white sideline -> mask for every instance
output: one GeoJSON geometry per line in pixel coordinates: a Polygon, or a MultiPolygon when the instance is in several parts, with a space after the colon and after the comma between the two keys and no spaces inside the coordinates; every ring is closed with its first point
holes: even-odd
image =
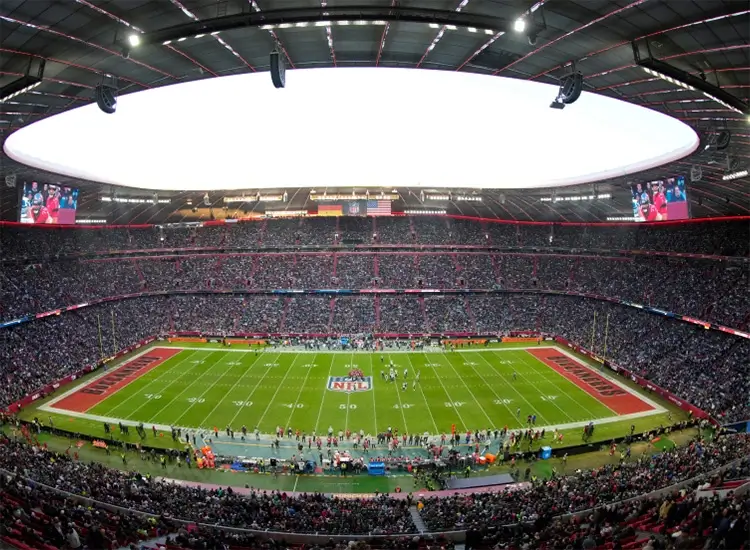
{"type": "MultiPolygon", "coordinates": [[[[544,426],[536,426],[536,430],[565,430],[585,427],[591,420],[597,425],[642,418],[666,412],[666,409],[644,395],[635,391],[622,382],[603,371],[597,371],[559,345],[543,345],[541,346],[511,347],[463,350],[459,353],[490,351],[514,351],[534,349],[554,349],[565,355],[577,363],[603,377],[620,388],[651,406],[652,410],[597,419],[544,426]]],[[[91,384],[115,369],[107,369],[96,376],[74,387],[40,407],[39,410],[97,422],[137,426],[140,421],[128,421],[116,418],[55,408],[54,404],[74,393],[80,388],[91,384]]],[[[160,346],[158,342],[154,342],[151,346],[131,357],[117,367],[118,368],[149,352],[155,347],[164,347],[168,349],[173,349],[199,351],[220,351],[248,353],[248,350],[241,349],[200,347],[160,346]]],[[[336,350],[300,351],[275,349],[267,352],[276,354],[283,353],[311,354],[330,353],[352,353],[352,351],[336,350]]],[[[210,428],[201,427],[179,426],[182,430],[192,430],[210,433],[210,428]]],[[[171,431],[171,426],[156,424],[146,426],[144,421],[144,426],[149,430],[153,425],[160,431],[171,431]]],[[[276,437],[271,434],[261,434],[262,440],[267,441],[273,441],[276,437]]],[[[411,350],[400,350],[398,351],[389,351],[386,353],[415,353],[411,350]]],[[[368,350],[354,351],[354,353],[378,353],[368,350]]],[[[435,434],[431,437],[439,438],[439,434],[435,434]]]]}
{"type": "MultiPolygon", "coordinates": [[[[659,414],[663,411],[656,410],[627,414],[625,415],[589,420],[545,426],[534,426],[535,430],[545,430],[549,432],[554,429],[563,430],[582,428],[592,422],[596,425],[606,424],[615,422],[632,420],[659,414]]],[[[116,424],[120,423],[130,426],[137,426],[141,422],[107,417],[52,408],[44,405],[40,410],[103,423],[116,424]]],[[[208,436],[212,433],[211,429],[206,427],[174,426],[176,428],[204,433],[208,436]]],[[[158,424],[148,424],[144,423],[144,428],[150,431],[153,425],[157,430],[169,432],[173,426],[158,424]]],[[[276,437],[274,434],[260,434],[262,441],[267,442],[274,441],[276,437]]],[[[441,434],[429,434],[433,441],[438,440],[441,434]]],[[[254,440],[252,434],[247,437],[247,444],[252,444],[254,440]]]]}

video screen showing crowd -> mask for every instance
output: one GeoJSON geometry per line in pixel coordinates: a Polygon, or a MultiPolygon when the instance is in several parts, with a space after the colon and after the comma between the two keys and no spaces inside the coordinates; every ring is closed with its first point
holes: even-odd
{"type": "Polygon", "coordinates": [[[689,219],[689,212],[684,177],[678,177],[644,183],[631,183],[631,189],[634,220],[640,222],[650,222],[689,219]]]}
{"type": "Polygon", "coordinates": [[[41,185],[37,182],[24,183],[20,204],[19,221],[23,223],[34,224],[74,224],[75,220],[78,198],[78,189],[56,184],[45,184],[41,185]]]}

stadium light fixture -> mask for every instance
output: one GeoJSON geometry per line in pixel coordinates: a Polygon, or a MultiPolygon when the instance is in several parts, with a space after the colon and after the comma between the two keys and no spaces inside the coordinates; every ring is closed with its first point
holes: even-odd
{"type": "Polygon", "coordinates": [[[447,214],[447,210],[441,209],[416,210],[412,209],[408,209],[404,211],[404,214],[409,215],[438,215],[447,214]]]}
{"type": "Polygon", "coordinates": [[[140,37],[139,35],[134,33],[135,34],[130,34],[128,37],[128,42],[132,47],[136,47],[140,45],[141,41],[140,37]]]}
{"type": "Polygon", "coordinates": [[[525,31],[526,27],[526,20],[522,17],[517,19],[514,23],[514,30],[519,33],[521,33],[525,31]]]}
{"type": "Polygon", "coordinates": [[[4,103],[9,100],[32,90],[37,87],[42,83],[45,64],[45,60],[41,58],[36,74],[31,74],[31,65],[35,58],[30,59],[26,74],[15,80],[8,83],[0,88],[0,104],[4,103]]]}
{"type": "Polygon", "coordinates": [[[728,109],[744,115],[750,115],[750,108],[747,103],[721,88],[708,82],[699,76],[691,74],[652,56],[648,42],[646,42],[648,57],[642,58],[638,44],[633,40],[632,45],[635,63],[647,73],[686,90],[702,92],[705,97],[722,105],[728,109]]]}
{"type": "Polygon", "coordinates": [[[575,62],[572,65],[572,72],[566,75],[560,80],[559,90],[557,96],[550,105],[550,108],[561,110],[567,105],[575,103],[581,95],[583,87],[583,77],[581,73],[576,71],[575,62]]]}
{"type": "Polygon", "coordinates": [[[729,181],[741,178],[748,176],[748,170],[744,169],[746,170],[741,170],[733,172],[723,175],[722,180],[727,181],[729,181]]]}

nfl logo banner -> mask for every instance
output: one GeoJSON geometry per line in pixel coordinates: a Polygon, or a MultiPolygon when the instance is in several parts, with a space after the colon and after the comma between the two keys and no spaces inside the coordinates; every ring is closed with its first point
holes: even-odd
{"type": "Polygon", "coordinates": [[[347,393],[367,391],[372,390],[372,376],[360,377],[356,377],[344,376],[340,377],[334,376],[329,377],[327,386],[328,390],[347,393]]]}

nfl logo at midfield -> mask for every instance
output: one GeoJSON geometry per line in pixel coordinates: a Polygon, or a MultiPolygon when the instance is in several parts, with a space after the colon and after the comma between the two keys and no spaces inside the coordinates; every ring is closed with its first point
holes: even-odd
{"type": "Polygon", "coordinates": [[[347,393],[368,391],[372,389],[372,377],[370,376],[356,378],[347,376],[329,376],[327,388],[332,391],[344,392],[347,393]]]}

